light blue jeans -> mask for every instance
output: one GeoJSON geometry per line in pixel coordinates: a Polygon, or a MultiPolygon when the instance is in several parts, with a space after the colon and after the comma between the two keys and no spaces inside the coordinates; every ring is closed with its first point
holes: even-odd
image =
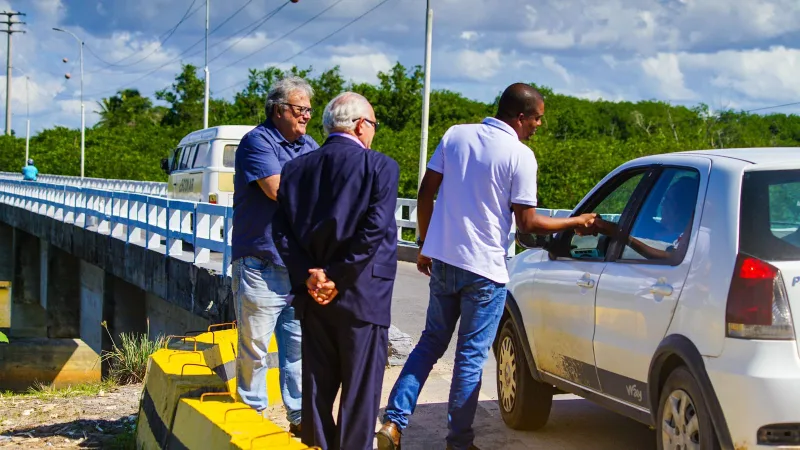
{"type": "Polygon", "coordinates": [[[444,355],[460,317],[457,338],[455,360],[448,405],[448,428],[447,443],[455,450],[468,449],[474,440],[473,422],[477,407],[483,367],[488,357],[505,304],[506,294],[505,285],[434,259],[432,263],[430,282],[430,297],[425,328],[419,341],[409,356],[390,394],[383,421],[393,421],[402,430],[408,426],[410,416],[416,408],[418,397],[434,365],[444,355]]]}
{"type": "Polygon", "coordinates": [[[302,384],[301,341],[301,328],[291,305],[290,282],[287,269],[256,257],[244,257],[233,262],[232,273],[232,289],[234,297],[238,332],[238,347],[236,363],[237,383],[237,392],[244,402],[258,411],[263,411],[268,405],[266,378],[268,369],[278,366],[280,370],[280,384],[282,397],[287,413],[287,419],[297,426],[301,421],[301,388],[302,384]],[[268,347],[274,331],[278,347],[278,359],[268,357],[268,347]]]}

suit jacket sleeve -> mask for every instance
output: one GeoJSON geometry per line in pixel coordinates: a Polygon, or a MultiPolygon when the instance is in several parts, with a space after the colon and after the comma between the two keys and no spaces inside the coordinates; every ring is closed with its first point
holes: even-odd
{"type": "MultiPolygon", "coordinates": [[[[293,293],[305,292],[305,283],[309,276],[309,269],[317,267],[313,265],[309,256],[305,248],[297,238],[292,228],[286,206],[286,199],[281,197],[281,189],[278,190],[278,201],[279,207],[273,219],[272,227],[273,231],[273,241],[287,269],[289,275],[293,293]]],[[[283,179],[280,184],[283,185],[283,179]]]]}
{"type": "Polygon", "coordinates": [[[395,214],[399,179],[399,166],[395,161],[387,158],[388,161],[375,176],[366,213],[359,223],[356,232],[345,244],[334,259],[324,269],[328,278],[334,282],[339,290],[346,289],[353,286],[355,282],[375,255],[395,214]]]}

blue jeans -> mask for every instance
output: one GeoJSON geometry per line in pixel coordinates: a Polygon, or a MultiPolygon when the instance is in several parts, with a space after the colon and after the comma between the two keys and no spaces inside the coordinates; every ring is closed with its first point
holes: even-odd
{"type": "Polygon", "coordinates": [[[430,298],[425,328],[420,339],[405,364],[389,398],[383,421],[393,421],[402,430],[408,426],[408,416],[413,414],[422,388],[434,365],[446,351],[460,316],[454,369],[448,405],[448,444],[455,449],[468,449],[474,439],[472,425],[477,407],[483,367],[488,357],[505,304],[506,294],[505,285],[437,260],[433,260],[430,283],[430,298]]]}
{"type": "Polygon", "coordinates": [[[244,257],[233,262],[232,275],[232,285],[237,319],[238,347],[236,363],[237,383],[237,392],[242,401],[260,412],[268,407],[266,379],[268,370],[274,363],[267,355],[271,336],[275,332],[278,349],[281,393],[289,421],[295,425],[301,422],[302,350],[301,330],[299,321],[295,318],[294,309],[290,304],[290,282],[287,269],[255,257],[244,257]]]}

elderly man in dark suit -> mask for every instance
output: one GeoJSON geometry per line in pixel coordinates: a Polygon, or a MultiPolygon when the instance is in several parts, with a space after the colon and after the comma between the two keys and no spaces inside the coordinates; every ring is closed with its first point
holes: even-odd
{"type": "Polygon", "coordinates": [[[303,387],[301,436],[303,443],[327,449],[363,450],[373,448],[373,440],[387,355],[391,300],[397,263],[397,231],[395,217],[400,166],[393,159],[369,149],[378,125],[372,107],[363,96],[347,91],[332,100],[323,112],[323,125],[329,137],[319,150],[286,163],[282,171],[278,195],[279,210],[273,223],[274,240],[287,267],[295,296],[294,307],[303,331],[303,387]],[[332,409],[340,384],[342,389],[338,422],[334,423],[332,409]]]}

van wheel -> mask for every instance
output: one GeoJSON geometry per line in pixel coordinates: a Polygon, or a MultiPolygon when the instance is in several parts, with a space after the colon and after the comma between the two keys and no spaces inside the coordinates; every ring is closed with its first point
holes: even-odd
{"type": "Polygon", "coordinates": [[[657,428],[658,450],[676,449],[691,450],[720,449],[719,443],[703,398],[698,385],[691,373],[684,367],[677,367],[669,376],[662,391],[659,404],[657,428]]]}
{"type": "Polygon", "coordinates": [[[498,400],[503,420],[508,427],[517,430],[537,430],[543,427],[548,421],[551,409],[554,390],[552,386],[538,382],[532,378],[526,358],[516,330],[511,320],[506,320],[501,329],[497,351],[497,378],[498,400]]]}

